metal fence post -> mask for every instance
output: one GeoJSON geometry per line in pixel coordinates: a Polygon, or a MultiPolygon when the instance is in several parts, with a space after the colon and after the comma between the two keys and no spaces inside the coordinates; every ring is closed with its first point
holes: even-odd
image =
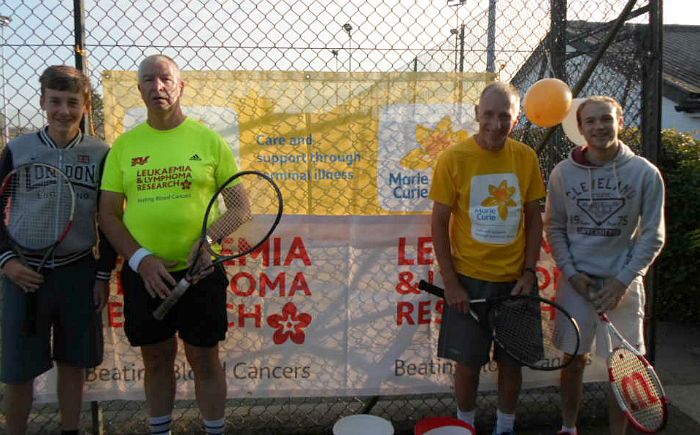
{"type": "MultiPolygon", "coordinates": [[[[661,123],[663,48],[662,0],[649,0],[649,22],[643,42],[642,71],[642,95],[641,146],[642,155],[656,165],[660,157],[661,145],[661,123]]],[[[655,360],[656,332],[656,317],[654,313],[654,298],[656,291],[655,269],[652,265],[647,274],[645,282],[648,295],[646,308],[647,328],[648,357],[653,364],[655,360]]]]}
{"type": "MultiPolygon", "coordinates": [[[[85,21],[84,0],[73,0],[73,7],[74,29],[74,55],[75,67],[89,77],[89,72],[87,71],[85,59],[84,55],[85,51],[85,21]]],[[[91,111],[87,111],[81,124],[81,130],[88,133],[91,119],[91,111]]]]}
{"type": "MultiPolygon", "coordinates": [[[[75,43],[74,48],[75,67],[87,75],[90,75],[86,69],[86,64],[84,55],[85,51],[85,28],[84,24],[85,20],[84,0],[73,0],[73,7],[74,29],[74,39],[75,43]]],[[[100,435],[104,433],[103,428],[102,413],[98,401],[90,401],[91,415],[92,434],[96,435],[100,435]]],[[[91,115],[89,111],[83,120],[81,128],[84,132],[89,131],[90,119],[91,115]]]]}
{"type": "Polygon", "coordinates": [[[551,0],[551,14],[550,18],[551,24],[551,30],[549,43],[551,56],[552,69],[555,77],[567,82],[567,77],[565,64],[566,62],[566,35],[567,19],[566,15],[567,11],[567,0],[551,0]]]}
{"type": "Polygon", "coordinates": [[[4,48],[6,44],[5,35],[5,27],[9,27],[12,20],[10,16],[0,15],[0,42],[2,45],[0,48],[0,62],[3,64],[0,66],[2,75],[2,112],[1,114],[3,122],[2,131],[2,145],[5,146],[9,141],[9,123],[7,115],[7,105],[6,84],[7,78],[5,74],[5,66],[6,62],[5,57],[5,52],[4,48]]]}
{"type": "MultiPolygon", "coordinates": [[[[495,50],[496,28],[496,0],[489,0],[487,35],[487,63],[486,72],[495,72],[495,50]]],[[[462,36],[462,44],[464,40],[462,36]]],[[[463,69],[459,70],[463,72],[463,69]]],[[[463,24],[462,31],[464,28],[463,24]]]]}

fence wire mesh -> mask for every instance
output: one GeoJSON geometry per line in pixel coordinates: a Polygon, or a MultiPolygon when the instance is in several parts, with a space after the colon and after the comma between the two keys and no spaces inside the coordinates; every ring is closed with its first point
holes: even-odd
{"type": "MultiPolygon", "coordinates": [[[[523,91],[540,78],[555,76],[576,84],[628,1],[616,0],[558,0],[466,1],[394,0],[353,1],[327,0],[223,1],[83,1],[83,10],[74,10],[75,1],[31,1],[0,1],[2,19],[1,54],[3,145],[16,135],[40,128],[46,121],[39,107],[38,75],[47,65],[75,64],[77,54],[93,83],[93,121],[97,135],[104,136],[107,121],[103,109],[105,71],[134,71],[145,55],[162,53],[177,59],[183,71],[301,71],[309,74],[346,73],[345,80],[330,79],[321,88],[303,91],[315,108],[336,107],[334,116],[357,112],[374,84],[370,72],[450,73],[491,72],[523,91]],[[84,31],[84,43],[75,37],[84,31]]],[[[369,410],[392,421],[398,429],[408,433],[413,422],[427,415],[451,415],[456,405],[451,394],[377,397],[342,397],[271,399],[231,399],[227,401],[226,427],[236,433],[285,434],[326,434],[339,417],[369,410]]],[[[581,95],[603,94],[615,96],[624,106],[626,127],[638,128],[641,122],[642,74],[649,2],[637,0],[630,17],[596,66],[581,95]]],[[[96,429],[115,434],[147,432],[143,401],[112,400],[84,407],[83,430],[90,432],[96,429]]],[[[524,391],[518,410],[520,427],[556,427],[559,411],[557,388],[524,391]]],[[[184,433],[202,432],[196,402],[181,399],[176,403],[174,431],[184,433]]],[[[573,145],[559,128],[539,155],[545,176],[573,145]]],[[[35,405],[30,416],[30,433],[45,433],[59,430],[56,405],[35,405]]],[[[603,386],[594,384],[585,387],[583,417],[593,421],[605,414],[603,386]]],[[[514,136],[536,148],[547,132],[522,118],[514,136]]],[[[487,425],[494,420],[495,395],[485,392],[480,396],[477,420],[487,425]]],[[[318,274],[332,274],[346,266],[343,252],[333,255],[318,274]]],[[[262,104],[241,115],[241,123],[259,118],[268,109],[262,104]]],[[[214,82],[211,88],[199,90],[199,98],[227,98],[214,82]]],[[[276,123],[280,136],[299,125],[296,120],[276,123]]],[[[343,193],[330,190],[313,193],[327,196],[331,202],[342,201],[343,193]]],[[[260,101],[274,101],[280,95],[272,88],[260,101]]],[[[363,127],[358,122],[352,140],[362,141],[363,127]]],[[[356,185],[357,193],[366,186],[356,185]]]]}

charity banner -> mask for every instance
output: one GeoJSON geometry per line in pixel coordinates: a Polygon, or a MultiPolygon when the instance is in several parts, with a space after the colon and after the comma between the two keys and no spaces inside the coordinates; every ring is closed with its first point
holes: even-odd
{"type": "MultiPolygon", "coordinates": [[[[187,115],[213,128],[227,140],[242,169],[264,171],[280,185],[285,203],[285,215],[272,237],[255,252],[225,264],[230,281],[227,302],[229,333],[220,346],[230,397],[288,397],[408,394],[450,392],[455,367],[453,363],[436,357],[436,348],[444,301],[416,290],[420,278],[440,284],[430,232],[431,202],[428,198],[434,162],[441,151],[475,133],[474,106],[483,87],[496,78],[493,74],[256,72],[244,71],[184,71],[183,108],[187,115]]],[[[117,272],[113,274],[109,305],[104,314],[105,362],[87,372],[87,398],[91,400],[143,399],[143,366],[138,348],[130,347],[123,333],[123,299],[117,272]]],[[[106,71],[104,77],[105,132],[108,143],[147,118],[138,90],[135,71],[106,71]]],[[[537,270],[542,295],[555,298],[554,283],[558,274],[545,243],[537,270]]],[[[193,374],[180,345],[176,366],[178,398],[194,398],[193,374]]],[[[558,372],[524,371],[525,388],[558,384],[558,372]]],[[[55,401],[55,374],[51,371],[37,382],[37,401],[55,401]]],[[[496,364],[486,364],[479,388],[492,391],[496,386],[496,364]]],[[[604,362],[595,358],[586,372],[587,381],[605,380],[604,362]]],[[[157,196],[158,179],[150,180],[157,196]]]]}

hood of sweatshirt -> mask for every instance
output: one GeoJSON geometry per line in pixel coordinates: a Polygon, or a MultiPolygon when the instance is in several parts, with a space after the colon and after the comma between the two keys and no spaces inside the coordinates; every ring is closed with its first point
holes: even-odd
{"type": "MultiPolygon", "coordinates": [[[[593,185],[594,171],[602,171],[606,172],[611,171],[616,185],[621,187],[618,170],[628,163],[632,161],[635,156],[634,152],[625,144],[620,141],[619,149],[615,157],[611,160],[599,166],[592,163],[587,159],[587,148],[584,146],[578,146],[571,150],[568,157],[569,161],[575,166],[586,170],[588,174],[588,185],[593,185]]],[[[593,190],[589,188],[589,200],[593,202],[593,190]]],[[[620,190],[614,190],[619,193],[620,190]]]]}

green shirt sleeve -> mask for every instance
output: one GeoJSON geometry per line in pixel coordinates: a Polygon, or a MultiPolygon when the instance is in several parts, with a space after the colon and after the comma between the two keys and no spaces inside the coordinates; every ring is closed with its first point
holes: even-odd
{"type": "Polygon", "coordinates": [[[121,148],[119,139],[117,139],[108,153],[105,164],[100,187],[102,190],[119,193],[124,193],[123,174],[119,163],[120,157],[120,150],[121,148]]]}
{"type": "Polygon", "coordinates": [[[217,186],[218,188],[222,185],[231,177],[239,171],[233,152],[228,144],[222,136],[218,136],[219,155],[218,162],[215,171],[215,175],[217,186]]]}

